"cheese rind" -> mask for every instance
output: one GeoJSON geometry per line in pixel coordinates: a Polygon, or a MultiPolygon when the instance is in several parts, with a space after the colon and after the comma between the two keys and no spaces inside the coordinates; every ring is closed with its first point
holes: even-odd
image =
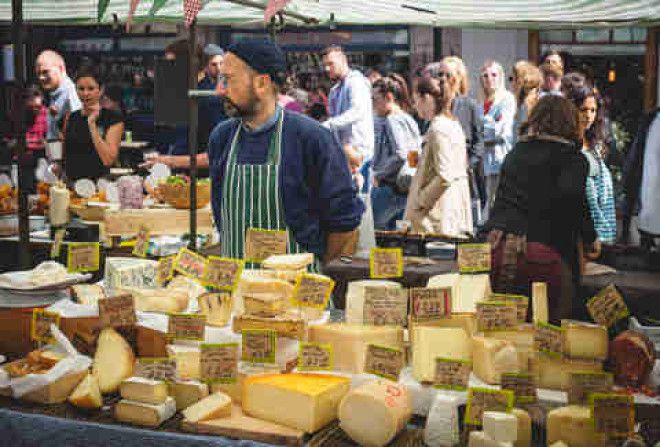
{"type": "Polygon", "coordinates": [[[585,361],[571,360],[551,357],[541,354],[537,354],[535,361],[535,367],[533,373],[538,374],[538,387],[543,388],[557,390],[568,390],[570,379],[570,373],[575,372],[601,372],[603,369],[601,361],[585,361]]]}
{"type": "Polygon", "coordinates": [[[398,289],[402,288],[401,284],[393,281],[379,280],[361,280],[357,281],[352,281],[348,283],[346,295],[346,305],[345,322],[351,324],[364,324],[364,307],[366,291],[367,287],[381,287],[398,289]]]}
{"type": "Polygon", "coordinates": [[[519,373],[519,363],[518,354],[513,343],[507,341],[475,336],[472,340],[473,371],[476,376],[483,381],[489,384],[500,384],[502,373],[519,373]]]}
{"type": "Polygon", "coordinates": [[[113,328],[106,328],[101,331],[98,339],[96,352],[94,358],[92,373],[97,378],[101,393],[111,393],[117,391],[122,381],[132,375],[135,361],[135,356],[129,344],[113,328]]]}
{"type": "Polygon", "coordinates": [[[602,326],[586,323],[563,320],[561,326],[565,329],[564,334],[564,354],[570,358],[581,359],[604,360],[607,358],[609,345],[607,329],[602,326]]]}
{"type": "Polygon", "coordinates": [[[445,328],[418,326],[413,329],[413,349],[412,356],[413,374],[416,380],[423,382],[433,382],[435,375],[435,358],[440,357],[458,360],[471,360],[472,356],[470,339],[463,329],[455,328],[445,328]]]}
{"type": "Polygon", "coordinates": [[[342,430],[361,446],[370,447],[382,447],[391,441],[407,424],[412,414],[412,403],[411,398],[405,386],[381,380],[377,380],[352,390],[342,399],[338,412],[338,416],[342,430]]]}
{"type": "Polygon", "coordinates": [[[532,423],[531,418],[528,412],[522,409],[518,408],[513,408],[511,413],[516,417],[517,421],[517,438],[514,443],[514,447],[530,447],[532,442],[532,423]]]}
{"type": "Polygon", "coordinates": [[[141,377],[131,377],[123,381],[120,386],[120,394],[123,399],[157,405],[164,403],[168,397],[168,389],[166,383],[162,381],[143,378],[141,377]]]}
{"type": "Polygon", "coordinates": [[[259,375],[246,378],[243,384],[243,394],[242,405],[245,413],[254,417],[312,433],[336,419],[339,403],[349,390],[351,381],[347,378],[330,375],[310,374],[277,374],[273,375],[259,375]]]}
{"type": "Polygon", "coordinates": [[[115,407],[115,417],[118,421],[136,425],[150,427],[154,428],[159,426],[165,421],[173,417],[176,412],[176,405],[173,398],[169,397],[163,404],[155,405],[140,402],[125,400],[121,400],[115,407]]]}
{"type": "Polygon", "coordinates": [[[180,411],[194,404],[209,395],[209,388],[207,384],[196,381],[177,381],[172,385],[173,390],[172,395],[173,393],[176,403],[177,411],[180,411]]]}
{"type": "Polygon", "coordinates": [[[75,406],[87,409],[97,409],[102,407],[103,402],[97,379],[92,374],[88,374],[74,390],[67,400],[75,406]]]}
{"type": "Polygon", "coordinates": [[[555,409],[549,412],[547,416],[547,444],[551,445],[559,441],[561,441],[572,447],[591,447],[599,445],[599,438],[595,432],[594,425],[591,420],[591,412],[588,407],[576,406],[568,406],[555,409]]]}
{"type": "Polygon", "coordinates": [[[183,415],[186,421],[195,423],[198,422],[230,416],[232,411],[232,399],[227,395],[220,392],[215,392],[186,408],[182,412],[183,415]]]}
{"type": "Polygon", "coordinates": [[[334,365],[336,370],[345,372],[358,373],[364,372],[367,349],[369,344],[375,344],[401,350],[404,350],[404,333],[403,328],[396,326],[373,326],[337,323],[322,325],[310,325],[309,330],[309,341],[314,343],[329,344],[333,347],[334,365]]]}

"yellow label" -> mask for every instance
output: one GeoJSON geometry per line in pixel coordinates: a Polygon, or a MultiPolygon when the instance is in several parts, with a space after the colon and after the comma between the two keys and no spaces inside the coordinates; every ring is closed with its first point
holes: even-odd
{"type": "Polygon", "coordinates": [[[205,257],[186,248],[181,248],[174,262],[174,270],[189,278],[201,281],[203,280],[204,274],[206,267],[206,259],[205,257]]]}
{"type": "Polygon", "coordinates": [[[491,246],[487,243],[482,243],[480,244],[459,244],[457,251],[457,259],[459,271],[461,273],[468,273],[489,272],[491,269],[491,246]]]}
{"type": "Polygon", "coordinates": [[[296,306],[323,309],[327,308],[328,303],[335,285],[335,283],[332,279],[318,275],[314,275],[303,273],[298,276],[292,296],[292,303],[296,306]]]}
{"type": "Polygon", "coordinates": [[[147,255],[148,247],[149,249],[150,232],[149,228],[145,225],[141,225],[137,234],[134,249],[133,247],[132,254],[135,256],[145,258],[147,255]]]}
{"type": "Polygon", "coordinates": [[[239,348],[238,343],[225,343],[221,344],[201,344],[201,379],[206,382],[211,383],[235,383],[238,376],[238,372],[239,348]]]}
{"type": "Polygon", "coordinates": [[[236,287],[244,267],[244,261],[239,259],[225,258],[213,256],[208,256],[203,278],[203,284],[209,286],[219,289],[229,291],[233,291],[236,287]]]}
{"type": "Polygon", "coordinates": [[[370,255],[370,277],[375,279],[398,278],[403,276],[403,252],[401,248],[372,248],[370,255]]]}
{"type": "Polygon", "coordinates": [[[434,380],[434,387],[441,389],[447,389],[463,391],[467,388],[469,381],[469,376],[472,369],[472,362],[468,360],[461,360],[438,357],[437,356],[434,380]]]}
{"type": "Polygon", "coordinates": [[[99,270],[100,266],[100,245],[97,241],[90,243],[68,243],[67,266],[68,271],[72,273],[79,272],[95,272],[99,270]]]}
{"type": "Polygon", "coordinates": [[[168,330],[168,338],[171,339],[195,340],[202,341],[205,339],[205,334],[206,316],[198,314],[169,313],[168,330]]]}
{"type": "Polygon", "coordinates": [[[171,255],[159,259],[157,267],[157,284],[161,287],[165,286],[165,284],[173,278],[174,270],[174,266],[176,259],[176,255],[171,255]]]}
{"type": "Polygon", "coordinates": [[[485,388],[469,388],[465,416],[465,423],[473,425],[482,425],[482,418],[484,411],[499,411],[508,413],[512,411],[514,400],[514,392],[510,390],[500,390],[485,388]]]}
{"type": "Polygon", "coordinates": [[[330,344],[304,343],[300,343],[298,362],[298,369],[302,371],[330,371],[334,369],[334,362],[333,349],[330,344]]]}
{"type": "Polygon", "coordinates": [[[269,257],[275,255],[286,255],[288,250],[288,235],[286,231],[282,230],[274,230],[255,228],[248,228],[246,233],[244,258],[246,262],[260,263],[269,257]]]}
{"type": "Polygon", "coordinates": [[[266,330],[256,329],[254,330],[246,330],[242,331],[242,360],[254,363],[276,363],[277,332],[271,330],[266,330]]]}

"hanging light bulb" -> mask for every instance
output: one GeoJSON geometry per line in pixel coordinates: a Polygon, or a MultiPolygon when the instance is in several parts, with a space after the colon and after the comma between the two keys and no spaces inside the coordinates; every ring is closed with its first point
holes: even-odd
{"type": "Polygon", "coordinates": [[[608,82],[610,83],[614,83],[616,80],[616,70],[614,66],[612,66],[614,65],[610,66],[608,73],[608,82]]]}

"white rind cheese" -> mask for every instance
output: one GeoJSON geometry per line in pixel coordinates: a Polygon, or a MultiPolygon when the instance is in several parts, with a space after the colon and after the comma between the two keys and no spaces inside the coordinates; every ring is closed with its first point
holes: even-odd
{"type": "Polygon", "coordinates": [[[215,392],[186,408],[182,412],[183,415],[186,421],[193,423],[203,421],[231,416],[232,410],[232,399],[227,395],[220,392],[215,392]]]}
{"type": "Polygon", "coordinates": [[[207,384],[196,381],[176,381],[172,386],[172,393],[176,401],[177,411],[180,411],[199,401],[209,395],[209,388],[207,384]]]}
{"type": "Polygon", "coordinates": [[[459,406],[465,403],[465,399],[453,393],[438,393],[429,411],[424,432],[424,442],[429,447],[451,447],[460,444],[459,411],[459,406]]]}
{"type": "Polygon", "coordinates": [[[131,377],[123,381],[120,386],[120,394],[123,399],[158,405],[164,403],[168,397],[168,389],[166,383],[159,380],[155,380],[139,377],[131,377]]]}
{"type": "Polygon", "coordinates": [[[170,397],[162,405],[155,405],[126,400],[121,400],[115,407],[115,417],[118,421],[136,425],[150,427],[154,428],[159,426],[165,421],[173,417],[176,412],[176,405],[174,399],[170,397]]]}
{"type": "Polygon", "coordinates": [[[518,422],[516,416],[512,414],[502,412],[490,411],[485,411],[482,418],[483,424],[483,431],[493,439],[499,442],[510,442],[512,443],[517,440],[517,430],[518,422]]]}

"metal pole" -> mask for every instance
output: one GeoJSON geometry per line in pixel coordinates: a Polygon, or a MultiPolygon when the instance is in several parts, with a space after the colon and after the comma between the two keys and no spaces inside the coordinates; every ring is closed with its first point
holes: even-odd
{"type": "Polygon", "coordinates": [[[23,21],[22,0],[12,0],[12,36],[16,93],[14,100],[14,116],[16,124],[16,147],[18,166],[18,197],[19,239],[18,264],[22,270],[31,267],[29,236],[29,225],[28,192],[25,188],[26,179],[24,169],[26,140],[25,135],[25,125],[23,95],[25,84],[23,41],[23,21]]]}
{"type": "MultiPolygon", "coordinates": [[[[197,99],[189,96],[188,101],[189,101],[188,140],[190,163],[190,212],[189,216],[190,222],[190,238],[189,247],[192,251],[196,249],[197,235],[197,193],[196,189],[197,183],[197,147],[198,145],[197,138],[198,116],[197,99]]],[[[188,44],[189,62],[188,85],[188,90],[193,90],[197,88],[198,62],[196,58],[196,20],[193,20],[189,28],[188,44]]]]}

